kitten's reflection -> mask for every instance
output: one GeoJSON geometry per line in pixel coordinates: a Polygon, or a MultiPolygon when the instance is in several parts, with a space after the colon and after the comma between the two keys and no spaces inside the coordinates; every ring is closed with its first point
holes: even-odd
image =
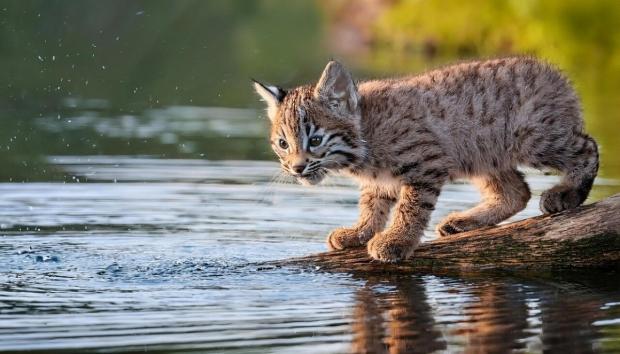
{"type": "Polygon", "coordinates": [[[453,351],[469,353],[501,353],[515,351],[553,351],[578,348],[582,352],[592,351],[594,341],[601,335],[591,323],[601,316],[602,298],[591,292],[571,291],[558,295],[558,289],[542,285],[528,286],[502,281],[495,282],[488,280],[470,283],[459,283],[455,289],[450,284],[442,283],[430,285],[421,277],[407,277],[409,278],[367,279],[367,285],[358,290],[355,297],[353,332],[352,353],[423,353],[441,351],[453,351]],[[430,305],[427,292],[437,296],[430,305]]]}
{"type": "Polygon", "coordinates": [[[372,280],[357,292],[354,313],[355,321],[353,327],[354,335],[351,352],[356,353],[405,353],[430,352],[447,348],[440,332],[435,328],[432,312],[427,299],[422,280],[418,278],[408,278],[410,279],[378,283],[372,280]],[[393,288],[386,291],[381,291],[385,288],[393,288]]]}
{"type": "Polygon", "coordinates": [[[514,285],[508,284],[488,284],[483,286],[474,288],[472,295],[474,300],[465,307],[465,312],[467,325],[464,330],[466,339],[464,351],[468,353],[504,353],[525,348],[525,342],[520,340],[527,337],[526,329],[528,328],[528,311],[525,293],[514,285]]]}
{"type": "Polygon", "coordinates": [[[593,343],[602,336],[597,327],[593,323],[597,320],[602,318],[603,314],[600,309],[604,302],[598,294],[592,294],[573,296],[560,293],[550,295],[542,301],[542,341],[546,352],[581,353],[594,353],[602,351],[593,343]]]}

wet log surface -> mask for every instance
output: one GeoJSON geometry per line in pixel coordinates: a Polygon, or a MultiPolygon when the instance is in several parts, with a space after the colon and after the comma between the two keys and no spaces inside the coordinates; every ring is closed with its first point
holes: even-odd
{"type": "Polygon", "coordinates": [[[308,256],[266,263],[265,266],[283,266],[312,267],[326,271],[372,274],[385,273],[441,273],[472,272],[488,270],[528,271],[581,270],[595,268],[620,270],[620,193],[601,201],[552,215],[543,215],[507,224],[458,234],[422,243],[409,260],[396,264],[387,264],[372,260],[368,256],[365,248],[320,253],[308,256]]]}

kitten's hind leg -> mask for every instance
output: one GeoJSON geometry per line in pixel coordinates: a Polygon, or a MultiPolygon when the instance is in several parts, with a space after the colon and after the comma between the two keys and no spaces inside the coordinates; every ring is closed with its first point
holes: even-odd
{"type": "Polygon", "coordinates": [[[437,227],[437,231],[441,236],[445,236],[475,229],[486,226],[492,226],[512,216],[523,209],[524,209],[531,195],[528,186],[524,180],[523,174],[515,169],[496,173],[491,175],[472,178],[472,182],[478,186],[483,195],[483,201],[473,208],[463,212],[452,213],[439,223],[437,227]]]}
{"type": "Polygon", "coordinates": [[[599,166],[598,152],[596,143],[592,138],[585,134],[580,133],[574,135],[569,144],[560,151],[556,151],[555,156],[548,156],[546,160],[539,163],[566,172],[561,183],[546,191],[541,195],[540,208],[543,213],[554,213],[576,207],[584,202],[590,191],[599,166]]]}

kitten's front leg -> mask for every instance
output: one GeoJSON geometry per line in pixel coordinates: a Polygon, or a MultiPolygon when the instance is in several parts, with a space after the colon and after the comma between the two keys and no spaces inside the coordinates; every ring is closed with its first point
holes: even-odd
{"type": "Polygon", "coordinates": [[[418,245],[424,230],[428,222],[440,191],[442,182],[437,181],[433,183],[413,183],[405,185],[401,187],[400,196],[396,209],[393,222],[391,226],[385,230],[377,234],[369,241],[367,246],[369,255],[373,258],[385,262],[396,262],[406,259],[411,256],[418,245]]]}
{"type": "Polygon", "coordinates": [[[330,233],[327,239],[327,243],[330,250],[336,250],[360,246],[366,244],[375,234],[384,228],[388,218],[391,207],[395,204],[395,199],[382,193],[379,189],[372,187],[367,187],[362,190],[359,202],[360,215],[356,225],[348,228],[344,227],[336,229],[330,233]]]}

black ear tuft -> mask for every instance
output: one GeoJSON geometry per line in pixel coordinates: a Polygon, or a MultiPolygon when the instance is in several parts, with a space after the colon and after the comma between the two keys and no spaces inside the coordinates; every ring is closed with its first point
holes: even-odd
{"type": "Polygon", "coordinates": [[[270,85],[266,85],[253,78],[251,78],[252,81],[257,85],[258,85],[268,92],[280,103],[283,101],[287,93],[286,90],[285,90],[278,86],[270,85]]]}
{"type": "Polygon", "coordinates": [[[279,86],[275,86],[278,92],[278,94],[277,98],[279,102],[282,102],[287,94],[287,91],[282,88],[279,86]]]}

